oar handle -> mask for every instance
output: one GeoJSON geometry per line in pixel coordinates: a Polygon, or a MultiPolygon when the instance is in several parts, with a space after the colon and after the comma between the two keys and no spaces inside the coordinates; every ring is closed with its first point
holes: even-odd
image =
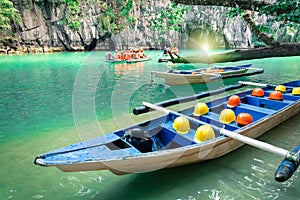
{"type": "Polygon", "coordinates": [[[242,142],[250,145],[265,151],[279,155],[283,157],[287,157],[290,153],[290,151],[275,146],[268,143],[257,140],[234,132],[229,131],[225,129],[220,129],[220,133],[225,135],[229,137],[242,142]]]}
{"type": "Polygon", "coordinates": [[[247,85],[255,86],[264,87],[271,86],[271,85],[259,83],[253,82],[243,81],[239,81],[240,84],[247,85]]]}
{"type": "MultiPolygon", "coordinates": [[[[253,82],[243,81],[239,81],[239,84],[246,85],[254,86],[263,87],[269,87],[276,88],[277,85],[267,84],[253,82]]],[[[292,89],[295,87],[289,86],[284,86],[288,89],[292,89]]]]}
{"type": "MultiPolygon", "coordinates": [[[[214,77],[210,79],[221,79],[219,78],[224,79],[235,78],[239,77],[250,76],[262,73],[264,72],[264,69],[257,69],[259,70],[255,70],[251,72],[244,73],[238,74],[224,75],[220,77],[214,77]]],[[[241,82],[243,83],[247,83],[245,82],[240,81],[239,83],[241,82]]],[[[251,83],[253,82],[248,82],[251,83]]],[[[246,85],[248,84],[243,84],[246,85]]],[[[251,69],[250,67],[249,69],[251,69]]]]}
{"type": "MultiPolygon", "coordinates": [[[[245,86],[246,85],[240,84],[235,84],[237,85],[227,86],[227,87],[215,90],[213,90],[194,95],[191,96],[178,98],[165,101],[158,103],[154,104],[161,107],[166,107],[174,105],[181,103],[184,103],[197,100],[205,97],[212,96],[228,91],[241,88],[245,86]]],[[[136,116],[137,115],[149,112],[150,111],[149,107],[143,106],[135,108],[134,107],[133,112],[136,116]]]]}

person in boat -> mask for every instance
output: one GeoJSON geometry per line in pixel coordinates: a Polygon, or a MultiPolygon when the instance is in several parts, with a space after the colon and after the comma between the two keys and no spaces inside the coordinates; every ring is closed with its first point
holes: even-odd
{"type": "Polygon", "coordinates": [[[131,60],[132,56],[131,58],[131,54],[129,50],[127,50],[127,52],[125,54],[125,60],[131,60]]]}
{"type": "Polygon", "coordinates": [[[114,59],[118,60],[116,59],[120,59],[120,56],[118,50],[117,49],[115,50],[114,59]]]}
{"type": "Polygon", "coordinates": [[[140,49],[139,55],[140,53],[139,58],[146,58],[145,54],[144,53],[143,49],[140,49]]]}
{"type": "Polygon", "coordinates": [[[132,48],[129,50],[131,58],[132,59],[136,58],[135,57],[133,49],[132,48]]]}
{"type": "Polygon", "coordinates": [[[140,59],[140,53],[139,49],[135,49],[135,59],[140,59]]]}
{"type": "Polygon", "coordinates": [[[163,56],[167,55],[167,50],[168,52],[166,45],[163,50],[163,56]]]}
{"type": "Polygon", "coordinates": [[[174,55],[173,57],[174,54],[177,58],[180,58],[180,56],[175,52],[171,50],[167,51],[169,55],[171,58],[172,59],[174,59],[174,55]]]}
{"type": "Polygon", "coordinates": [[[176,47],[172,47],[171,50],[172,54],[176,54],[174,55],[178,54],[178,48],[176,47]]]}
{"type": "Polygon", "coordinates": [[[105,55],[105,60],[114,60],[115,58],[110,51],[107,51],[105,55]]]}
{"type": "Polygon", "coordinates": [[[125,53],[124,55],[125,51],[124,49],[122,52],[121,50],[120,58],[121,60],[125,60],[125,53]]]}

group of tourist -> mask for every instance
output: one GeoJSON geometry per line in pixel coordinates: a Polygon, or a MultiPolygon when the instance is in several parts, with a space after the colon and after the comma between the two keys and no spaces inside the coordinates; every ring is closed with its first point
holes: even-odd
{"type": "Polygon", "coordinates": [[[146,58],[145,54],[143,50],[144,49],[130,49],[128,50],[123,50],[119,52],[120,51],[116,50],[115,51],[113,56],[111,52],[106,52],[105,57],[106,60],[124,60],[139,59],[146,58]]]}

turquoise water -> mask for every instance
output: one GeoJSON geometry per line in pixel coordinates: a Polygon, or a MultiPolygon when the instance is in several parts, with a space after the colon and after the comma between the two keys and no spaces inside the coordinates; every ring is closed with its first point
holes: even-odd
{"type": "MultiPolygon", "coordinates": [[[[299,199],[300,193],[298,189],[300,184],[299,171],[285,184],[274,182],[274,172],[280,162],[281,158],[247,146],[241,148],[219,159],[203,163],[146,173],[121,176],[117,176],[105,171],[74,173],[64,173],[55,168],[44,168],[33,165],[33,159],[40,154],[85,139],[106,133],[134,123],[141,120],[141,116],[134,116],[130,114],[134,107],[140,106],[142,101],[157,102],[179,96],[185,96],[235,83],[240,80],[260,82],[274,84],[300,78],[300,57],[272,58],[239,62],[234,64],[253,63],[253,67],[264,68],[263,74],[218,82],[207,85],[181,86],[170,87],[164,84],[164,80],[153,78],[154,82],[151,84],[150,71],[164,71],[171,67],[182,69],[205,67],[207,65],[174,65],[156,62],[159,51],[146,52],[154,59],[145,63],[127,64],[107,64],[103,62],[104,52],[78,53],[62,53],[42,55],[0,56],[0,86],[1,90],[0,101],[0,199],[287,199],[299,199]]],[[[299,121],[300,115],[294,117],[263,135],[260,139],[287,149],[292,149],[300,143],[299,121]]]]}

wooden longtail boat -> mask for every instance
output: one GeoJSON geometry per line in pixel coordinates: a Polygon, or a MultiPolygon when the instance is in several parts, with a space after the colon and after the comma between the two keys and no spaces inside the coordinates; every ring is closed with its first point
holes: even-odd
{"type": "Polygon", "coordinates": [[[152,57],[148,56],[145,58],[135,59],[125,60],[117,59],[105,60],[105,62],[114,63],[129,63],[144,62],[152,59],[150,58],[152,57]]]}
{"type": "Polygon", "coordinates": [[[167,84],[172,86],[173,85],[197,84],[201,84],[204,83],[218,80],[223,79],[239,77],[244,76],[248,76],[256,74],[263,73],[264,71],[263,69],[257,68],[251,68],[251,64],[246,64],[248,65],[234,66],[228,66],[220,67],[222,66],[217,67],[197,69],[195,70],[170,70],[166,72],[151,71],[151,75],[152,74],[159,78],[164,78],[167,84]]]}
{"type": "MultiPolygon", "coordinates": [[[[290,82],[284,84],[287,92],[283,94],[283,100],[273,100],[269,99],[269,95],[276,88],[272,85],[266,85],[264,88],[264,96],[260,97],[252,96],[252,90],[237,93],[241,100],[241,104],[232,109],[237,117],[241,113],[247,113],[251,114],[253,118],[253,122],[245,126],[239,126],[235,121],[228,124],[224,124],[219,121],[220,113],[223,109],[227,108],[227,103],[229,96],[215,100],[206,103],[209,109],[209,112],[199,117],[193,116],[194,106],[178,112],[170,111],[166,115],[120,130],[92,139],[61,148],[36,157],[34,163],[41,166],[54,166],[65,172],[96,170],[109,170],[116,174],[121,174],[151,171],[166,168],[194,163],[217,158],[226,154],[236,149],[244,144],[244,143],[227,136],[227,132],[252,139],[257,137],[296,114],[300,112],[300,95],[291,94],[294,87],[300,87],[300,80],[290,82]],[[198,126],[209,124],[214,130],[215,138],[199,143],[193,139],[198,126]],[[184,116],[189,120],[190,128],[186,134],[179,134],[173,127],[174,120],[179,116],[184,116]]],[[[218,94],[221,92],[216,90],[193,96],[184,98],[172,100],[155,104],[155,106],[166,109],[160,106],[172,105],[192,99],[194,100],[210,94],[218,94]]],[[[135,114],[144,113],[149,111],[149,107],[142,106],[133,110],[135,114]]],[[[225,91],[241,87],[244,85],[240,84],[233,87],[226,87],[225,91]]],[[[272,147],[269,148],[273,151],[272,147]]]]}

